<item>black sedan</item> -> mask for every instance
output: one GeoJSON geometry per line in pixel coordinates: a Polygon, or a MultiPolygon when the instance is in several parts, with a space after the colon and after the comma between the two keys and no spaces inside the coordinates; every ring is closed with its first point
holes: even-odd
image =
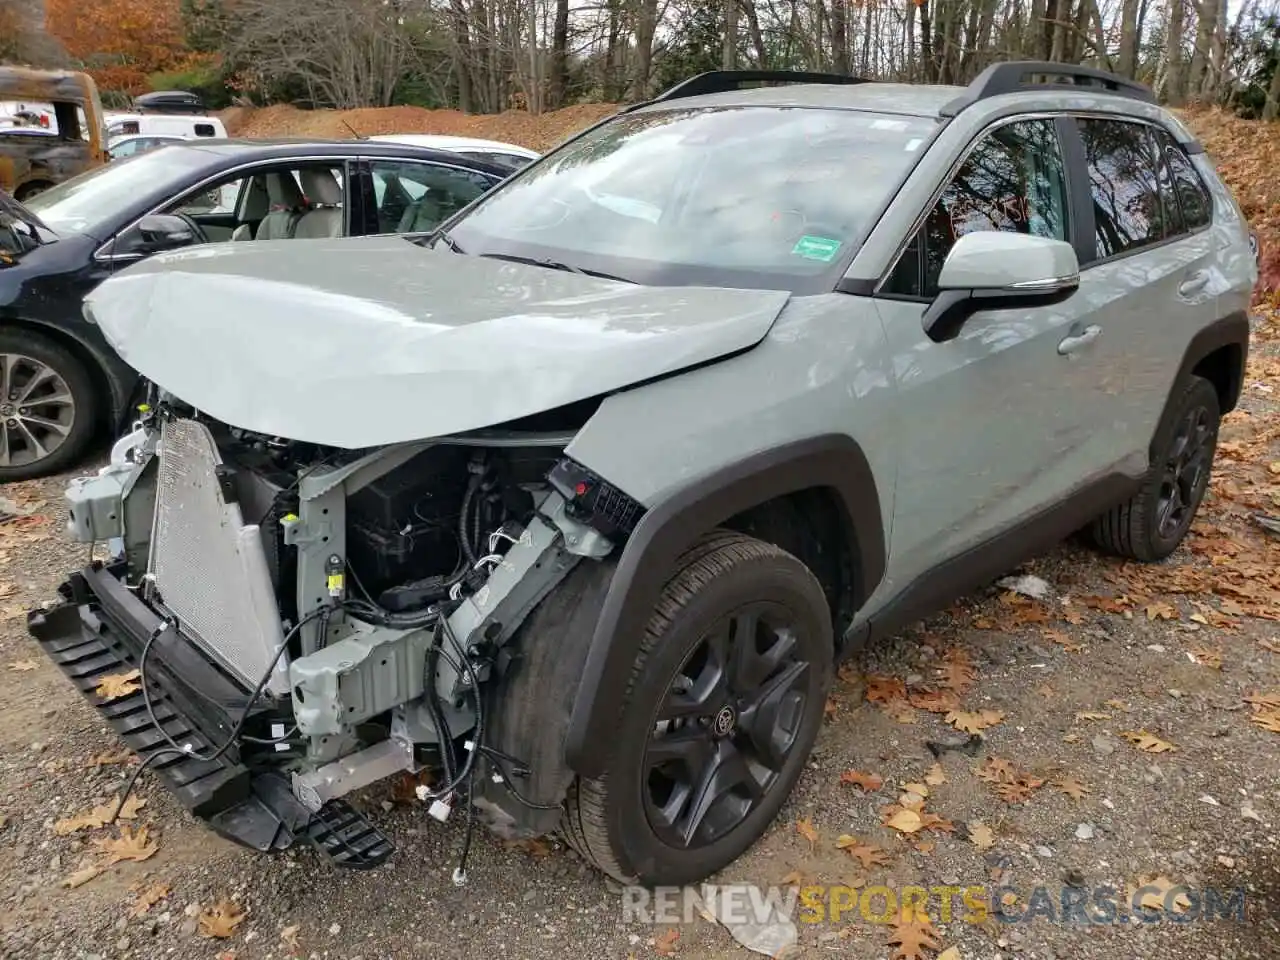
{"type": "Polygon", "coordinates": [[[106,277],[153,253],[197,243],[425,233],[506,177],[510,171],[473,157],[422,147],[366,141],[253,141],[215,140],[167,146],[106,165],[47,190],[23,206],[0,193],[0,443],[0,482],[32,478],[75,466],[100,430],[117,431],[127,423],[139,384],[137,376],[82,316],[81,298],[106,277]]]}

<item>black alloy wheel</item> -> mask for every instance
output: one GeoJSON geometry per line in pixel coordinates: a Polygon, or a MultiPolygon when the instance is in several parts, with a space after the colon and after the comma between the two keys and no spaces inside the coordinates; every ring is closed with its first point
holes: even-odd
{"type": "Polygon", "coordinates": [[[621,882],[649,885],[685,884],[702,880],[731,863],[766,832],[802,772],[820,728],[834,667],[831,607],[819,581],[801,560],[774,544],[722,528],[708,533],[677,559],[646,625],[614,728],[600,733],[610,744],[601,777],[573,780],[562,813],[560,831],[584,858],[621,882]]]}
{"type": "Polygon", "coordinates": [[[1190,516],[1199,504],[1208,482],[1215,445],[1217,425],[1204,405],[1196,405],[1188,409],[1177,426],[1161,480],[1156,517],[1158,533],[1165,540],[1175,539],[1190,523],[1190,516]]]}
{"type": "Polygon", "coordinates": [[[804,722],[810,666],[797,642],[795,621],[785,608],[771,603],[753,603],[719,619],[700,640],[669,685],[668,692],[655,717],[654,728],[645,752],[645,810],[654,832],[673,848],[697,848],[713,843],[740,825],[775,784],[798,740],[804,722]]]}
{"type": "Polygon", "coordinates": [[[39,333],[24,329],[0,329],[0,483],[26,480],[54,473],[77,465],[92,440],[101,412],[91,377],[83,362],[66,346],[39,333]]]}

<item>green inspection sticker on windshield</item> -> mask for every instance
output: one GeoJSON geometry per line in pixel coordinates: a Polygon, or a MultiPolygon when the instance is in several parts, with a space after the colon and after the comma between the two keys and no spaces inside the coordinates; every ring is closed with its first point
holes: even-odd
{"type": "Polygon", "coordinates": [[[809,259],[827,262],[833,260],[841,245],[841,241],[821,237],[805,235],[801,237],[792,250],[792,254],[809,259]]]}

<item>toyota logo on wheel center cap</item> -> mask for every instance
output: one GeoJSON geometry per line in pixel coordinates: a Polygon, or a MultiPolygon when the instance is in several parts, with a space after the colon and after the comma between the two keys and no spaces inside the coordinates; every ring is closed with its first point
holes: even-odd
{"type": "Polygon", "coordinates": [[[724,706],[716,715],[713,721],[713,731],[716,736],[724,737],[729,735],[733,730],[736,723],[736,714],[731,706],[724,706]]]}

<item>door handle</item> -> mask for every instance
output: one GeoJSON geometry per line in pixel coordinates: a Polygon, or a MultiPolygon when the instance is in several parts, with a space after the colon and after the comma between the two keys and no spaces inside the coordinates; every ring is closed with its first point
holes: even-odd
{"type": "Polygon", "coordinates": [[[1178,289],[1179,294],[1185,297],[1193,295],[1203,289],[1208,283],[1210,279],[1210,273],[1206,270],[1199,270],[1189,274],[1178,289]]]}
{"type": "Polygon", "coordinates": [[[1066,356],[1079,352],[1095,341],[1102,334],[1102,328],[1097,325],[1088,325],[1080,333],[1070,335],[1060,341],[1057,351],[1060,355],[1066,356]]]}

